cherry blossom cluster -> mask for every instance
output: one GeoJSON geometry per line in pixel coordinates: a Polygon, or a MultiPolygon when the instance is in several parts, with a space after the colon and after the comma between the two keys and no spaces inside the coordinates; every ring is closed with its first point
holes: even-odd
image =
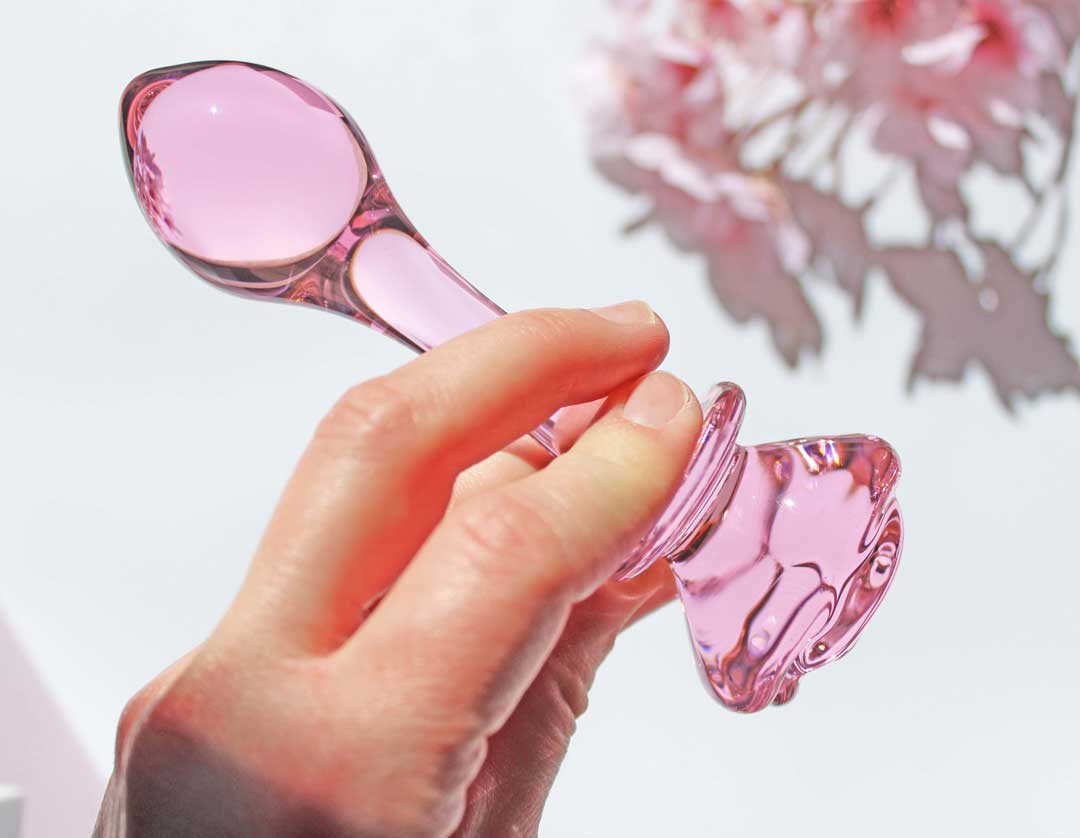
{"type": "Polygon", "coordinates": [[[1003,403],[1080,385],[1080,369],[1065,340],[1049,327],[1049,288],[1065,239],[1069,207],[1065,190],[1076,115],[1080,2],[1072,0],[615,0],[615,26],[587,63],[592,158],[604,176],[641,198],[645,211],[630,227],[658,224],[680,248],[703,254],[717,298],[737,321],[765,320],[778,350],[791,366],[823,347],[822,325],[805,291],[813,278],[830,280],[851,296],[858,314],[868,279],[879,274],[919,314],[924,328],[910,378],[960,379],[975,364],[987,371],[1003,403]],[[1004,195],[1019,195],[1002,215],[1016,222],[1008,232],[987,225],[970,184],[977,178],[994,181],[1004,195]],[[901,196],[920,211],[891,232],[874,220],[884,204],[901,196]]]}

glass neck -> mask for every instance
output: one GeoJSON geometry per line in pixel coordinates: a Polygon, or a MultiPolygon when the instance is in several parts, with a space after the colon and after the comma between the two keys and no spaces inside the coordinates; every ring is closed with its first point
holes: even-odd
{"type": "MultiPolygon", "coordinates": [[[[349,301],[355,308],[352,314],[366,320],[375,328],[405,343],[418,352],[423,352],[504,315],[505,311],[479,292],[418,237],[393,227],[385,227],[367,233],[354,247],[343,272],[342,281],[349,301]]],[[[553,424],[550,420],[532,432],[533,438],[554,456],[559,452],[554,440],[553,424]]]]}
{"type": "Polygon", "coordinates": [[[374,325],[383,327],[421,353],[501,316],[506,313],[473,287],[432,250],[414,237],[394,228],[383,228],[365,237],[353,250],[343,278],[350,296],[374,325]]]}

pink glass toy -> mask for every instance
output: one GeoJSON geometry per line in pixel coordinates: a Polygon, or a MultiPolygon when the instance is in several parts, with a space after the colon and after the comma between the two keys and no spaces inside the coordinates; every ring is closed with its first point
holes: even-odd
{"type": "MultiPolygon", "coordinates": [[[[468,283],[432,250],[399,208],[360,130],[345,111],[312,86],[277,70],[240,62],[199,62],[150,71],[133,80],[122,97],[121,130],[132,186],[150,224],[175,255],[204,280],[233,293],[318,307],[359,320],[421,352],[505,313],[468,283]]],[[[700,669],[718,700],[731,709],[750,713],[792,699],[801,676],[848,652],[880,603],[894,577],[902,546],[902,521],[893,492],[901,470],[895,452],[880,438],[861,436],[800,440],[747,448],[735,444],[746,401],[740,388],[729,384],[716,388],[706,404],[706,422],[684,482],[658,522],[620,567],[619,578],[632,578],[663,557],[676,575],[700,669]]],[[[550,453],[557,454],[550,421],[532,434],[550,453]]]]}

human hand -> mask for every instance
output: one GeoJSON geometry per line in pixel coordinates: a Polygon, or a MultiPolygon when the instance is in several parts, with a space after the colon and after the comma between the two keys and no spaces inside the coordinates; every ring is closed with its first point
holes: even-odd
{"type": "Polygon", "coordinates": [[[671,496],[687,465],[703,416],[688,387],[655,369],[667,352],[667,329],[643,303],[596,312],[551,310],[509,315],[444,345],[385,377],[352,388],[323,420],[284,493],[239,593],[211,637],[131,700],[122,717],[117,738],[117,762],[95,834],[115,838],[178,836],[396,836],[533,834],[597,668],[621,630],[674,595],[669,570],[658,566],[628,583],[609,578],[671,496]],[[591,411],[571,410],[559,428],[571,450],[552,461],[524,434],[561,408],[606,399],[596,422],[591,411]]]}

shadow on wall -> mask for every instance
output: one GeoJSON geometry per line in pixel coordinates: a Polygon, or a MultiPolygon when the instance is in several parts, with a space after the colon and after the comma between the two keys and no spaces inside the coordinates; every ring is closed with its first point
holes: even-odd
{"type": "Polygon", "coordinates": [[[13,633],[0,614],[0,664],[3,668],[0,683],[0,785],[12,785],[23,795],[21,838],[68,838],[90,835],[105,786],[70,726],[26,656],[13,633]]]}
{"type": "Polygon", "coordinates": [[[595,49],[586,66],[592,156],[601,173],[645,202],[645,211],[627,230],[659,224],[678,247],[704,255],[709,279],[721,306],[737,321],[765,320],[778,351],[793,368],[805,353],[821,353],[824,330],[804,290],[812,278],[826,279],[850,296],[858,318],[867,278],[879,273],[922,320],[922,337],[911,363],[909,387],[922,378],[960,381],[972,364],[985,368],[1007,410],[1021,397],[1080,388],[1080,366],[1067,341],[1049,325],[1050,290],[1068,232],[1069,208],[1067,189],[1080,81],[1080,9],[1075,0],[679,0],[654,7],[650,0],[616,0],[617,24],[614,34],[595,49]]]}

